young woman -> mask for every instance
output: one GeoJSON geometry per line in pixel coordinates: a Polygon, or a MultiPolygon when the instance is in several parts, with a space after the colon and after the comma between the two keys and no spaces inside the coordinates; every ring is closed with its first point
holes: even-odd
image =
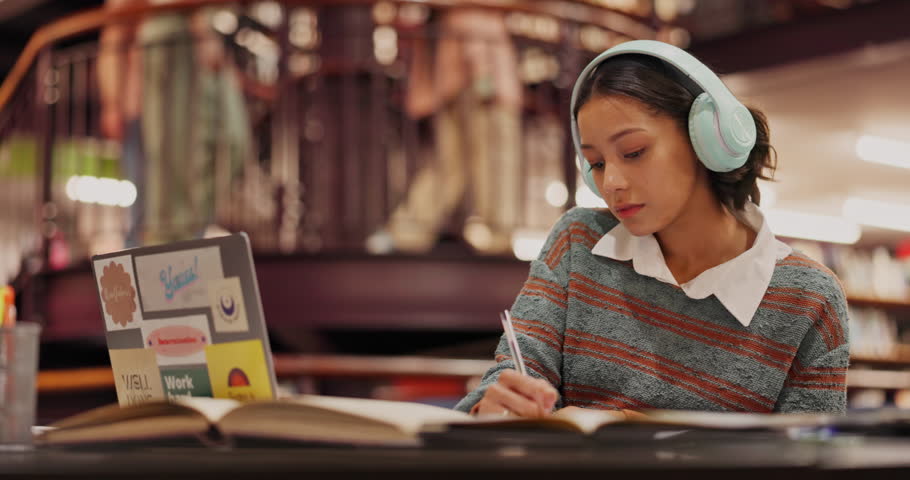
{"type": "Polygon", "coordinates": [[[573,208],[555,225],[511,311],[529,377],[517,375],[504,338],[497,349],[497,365],[487,372],[480,386],[464,398],[456,408],[482,414],[542,416],[562,407],[634,410],[653,408],[761,412],[844,412],[848,361],[847,310],[845,296],[835,275],[823,266],[775,239],[760,211],[757,180],[773,173],[775,164],[764,114],[741,105],[709,69],[680,49],[655,41],[632,41],[607,50],[582,72],[573,92],[572,127],[584,180],[608,203],[608,210],[573,208]]]}

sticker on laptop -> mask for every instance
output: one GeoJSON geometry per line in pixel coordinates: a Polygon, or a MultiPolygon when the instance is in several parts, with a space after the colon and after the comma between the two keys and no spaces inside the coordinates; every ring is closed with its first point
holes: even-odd
{"type": "Polygon", "coordinates": [[[142,317],[140,311],[136,280],[130,255],[96,260],[93,265],[102,302],[103,314],[107,331],[130,329],[139,327],[142,317]]]}
{"type": "Polygon", "coordinates": [[[170,368],[161,371],[161,377],[167,397],[171,399],[178,397],[212,397],[212,391],[209,379],[207,368],[200,366],[201,367],[177,368],[170,368]]]}
{"type": "Polygon", "coordinates": [[[234,342],[230,342],[211,345],[206,347],[209,375],[214,396],[218,398],[231,398],[244,401],[251,400],[264,400],[273,398],[270,377],[262,344],[259,339],[234,342]]]}
{"type": "Polygon", "coordinates": [[[202,364],[206,362],[205,347],[211,344],[211,335],[208,324],[208,318],[204,315],[192,315],[188,316],[145,321],[141,329],[144,346],[157,354],[157,364],[161,366],[202,364]]]}
{"type": "Polygon", "coordinates": [[[239,277],[229,277],[220,281],[209,283],[211,307],[213,314],[213,324],[215,332],[247,332],[249,328],[239,277]]]}
{"type": "Polygon", "coordinates": [[[207,247],[205,248],[183,250],[151,255],[137,256],[135,260],[143,308],[145,312],[164,311],[191,308],[209,307],[209,295],[208,284],[224,279],[219,247],[207,247]]]}
{"type": "Polygon", "coordinates": [[[142,348],[143,349],[113,349],[109,350],[118,401],[121,406],[126,406],[166,399],[154,351],[142,348]]]}

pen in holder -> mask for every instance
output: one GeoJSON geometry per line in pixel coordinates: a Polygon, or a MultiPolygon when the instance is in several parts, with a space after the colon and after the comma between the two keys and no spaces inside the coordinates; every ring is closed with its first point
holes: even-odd
{"type": "Polygon", "coordinates": [[[512,324],[509,310],[505,310],[500,315],[501,320],[513,361],[515,362],[516,368],[521,375],[527,375],[527,374],[524,362],[512,324]]]}

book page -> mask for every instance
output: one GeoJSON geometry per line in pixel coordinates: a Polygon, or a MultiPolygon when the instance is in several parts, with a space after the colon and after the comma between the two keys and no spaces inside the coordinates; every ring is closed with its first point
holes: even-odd
{"type": "Polygon", "coordinates": [[[472,418],[468,414],[444,408],[410,402],[406,402],[340,397],[305,395],[272,402],[252,402],[232,410],[217,424],[225,436],[240,438],[245,437],[295,441],[374,445],[417,446],[420,442],[418,435],[422,425],[428,422],[447,422],[472,418]]]}
{"type": "Polygon", "coordinates": [[[602,427],[609,424],[622,422],[626,420],[626,414],[620,411],[608,410],[601,410],[581,408],[564,408],[554,413],[551,418],[563,419],[572,422],[582,432],[586,434],[590,434],[602,427]]]}
{"type": "Polygon", "coordinates": [[[118,442],[169,438],[190,437],[201,438],[208,432],[210,424],[203,416],[193,410],[183,409],[193,414],[182,416],[135,417],[128,420],[67,427],[47,429],[36,437],[36,443],[45,445],[89,443],[102,443],[107,444],[118,442]]]}
{"type": "Polygon", "coordinates": [[[654,410],[645,412],[645,416],[629,419],[629,422],[691,428],[702,428],[726,430],[775,429],[782,429],[790,427],[806,427],[821,426],[831,422],[834,416],[827,414],[774,414],[723,412],[715,412],[672,410],[654,410]]]}
{"type": "Polygon", "coordinates": [[[615,411],[573,408],[567,408],[558,411],[546,417],[540,418],[530,418],[514,416],[481,415],[463,420],[439,424],[425,426],[424,431],[443,431],[448,427],[489,429],[538,429],[572,431],[585,434],[590,434],[605,425],[624,421],[626,417],[622,412],[615,411]]]}
{"type": "Polygon", "coordinates": [[[196,397],[176,397],[173,401],[178,404],[194,409],[202,414],[212,423],[216,423],[229,412],[242,404],[238,401],[230,399],[224,398],[196,397]]]}
{"type": "Polygon", "coordinates": [[[305,395],[291,399],[290,402],[339,412],[394,425],[405,432],[415,434],[419,431],[422,425],[429,423],[442,423],[463,420],[472,418],[469,414],[441,407],[417,403],[341,397],[305,395]]]}
{"type": "Polygon", "coordinates": [[[114,404],[93,409],[64,419],[51,425],[57,429],[89,427],[88,426],[121,422],[135,419],[165,416],[198,415],[194,410],[183,406],[164,402],[151,402],[124,407],[114,404]]]}

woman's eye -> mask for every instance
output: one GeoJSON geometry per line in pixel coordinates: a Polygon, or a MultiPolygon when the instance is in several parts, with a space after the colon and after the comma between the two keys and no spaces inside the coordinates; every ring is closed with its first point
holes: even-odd
{"type": "Polygon", "coordinates": [[[591,170],[600,170],[604,168],[604,162],[600,161],[602,162],[590,163],[589,164],[591,170]]]}
{"type": "Polygon", "coordinates": [[[643,148],[641,149],[624,155],[624,158],[629,159],[634,159],[638,158],[644,153],[645,149],[643,148]]]}

